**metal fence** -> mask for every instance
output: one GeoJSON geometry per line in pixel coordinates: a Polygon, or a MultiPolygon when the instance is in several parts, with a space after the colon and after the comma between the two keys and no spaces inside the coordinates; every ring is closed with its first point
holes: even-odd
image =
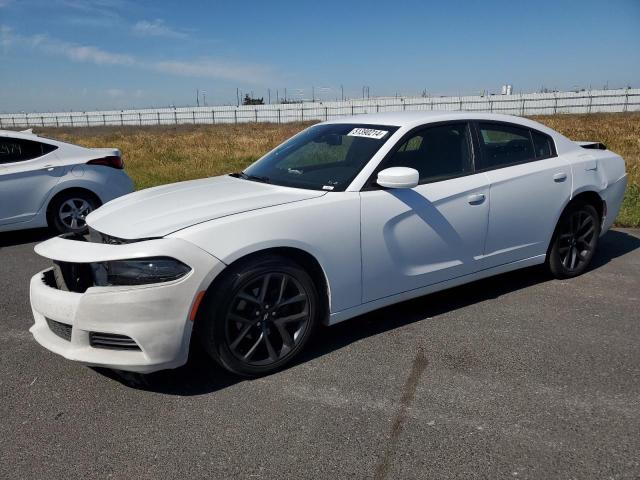
{"type": "Polygon", "coordinates": [[[76,127],[118,125],[141,125],[203,124],[261,122],[283,123],[296,121],[329,120],[345,116],[377,112],[434,110],[457,111],[478,111],[522,115],[531,115],[575,113],[620,112],[640,111],[640,89],[619,89],[569,92],[535,93],[507,95],[433,97],[384,97],[332,102],[309,102],[294,104],[281,104],[250,106],[240,106],[190,107],[108,111],[0,114],[0,128],[61,127],[76,127]]]}

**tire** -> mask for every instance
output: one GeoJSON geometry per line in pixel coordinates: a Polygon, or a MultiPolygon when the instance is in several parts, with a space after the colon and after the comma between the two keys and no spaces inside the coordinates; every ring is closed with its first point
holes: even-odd
{"type": "Polygon", "coordinates": [[[601,219],[596,209],[591,204],[579,203],[568,207],[563,213],[556,227],[547,258],[547,265],[549,270],[554,277],[560,279],[572,278],[581,274],[588,268],[596,249],[601,230],[601,219]]]}
{"type": "Polygon", "coordinates": [[[88,192],[70,190],[72,191],[63,192],[54,198],[49,207],[48,212],[48,225],[59,233],[72,233],[81,234],[87,231],[87,227],[85,219],[87,215],[99,206],[99,202],[95,196],[88,192]]]}
{"type": "Polygon", "coordinates": [[[296,263],[282,256],[270,255],[233,265],[210,290],[205,297],[201,316],[197,319],[196,334],[209,356],[226,369],[238,375],[253,377],[273,373],[288,364],[302,351],[320,322],[321,306],[317,288],[310,275],[296,263]]]}

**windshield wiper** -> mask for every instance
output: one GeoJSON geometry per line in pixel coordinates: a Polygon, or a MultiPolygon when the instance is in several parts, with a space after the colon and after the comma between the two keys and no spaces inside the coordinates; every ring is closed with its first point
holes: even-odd
{"type": "Polygon", "coordinates": [[[269,177],[265,176],[253,175],[248,175],[243,172],[238,172],[236,173],[232,173],[231,175],[238,178],[243,178],[241,179],[256,181],[264,183],[270,183],[270,181],[269,177]]]}

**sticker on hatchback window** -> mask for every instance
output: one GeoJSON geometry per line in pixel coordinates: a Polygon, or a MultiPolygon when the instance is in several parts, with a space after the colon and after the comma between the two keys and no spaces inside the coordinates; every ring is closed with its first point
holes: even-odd
{"type": "Polygon", "coordinates": [[[355,128],[349,132],[346,136],[351,136],[368,138],[377,139],[382,139],[389,131],[382,130],[363,128],[355,128]]]}

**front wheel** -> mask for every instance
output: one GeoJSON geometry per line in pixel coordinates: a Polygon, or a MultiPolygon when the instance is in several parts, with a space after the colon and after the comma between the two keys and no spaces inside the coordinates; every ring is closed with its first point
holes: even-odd
{"type": "Polygon", "coordinates": [[[588,204],[578,204],[567,209],[563,214],[558,223],[547,259],[548,268],[555,277],[561,279],[574,277],[583,273],[587,268],[593,257],[601,231],[600,218],[595,208],[588,204]]]}
{"type": "Polygon", "coordinates": [[[232,267],[205,299],[204,317],[197,319],[201,322],[200,339],[210,356],[228,370],[244,376],[257,376],[274,372],[289,363],[305,346],[319,321],[321,308],[317,289],[311,277],[297,264],[284,257],[270,256],[232,267]]]}

